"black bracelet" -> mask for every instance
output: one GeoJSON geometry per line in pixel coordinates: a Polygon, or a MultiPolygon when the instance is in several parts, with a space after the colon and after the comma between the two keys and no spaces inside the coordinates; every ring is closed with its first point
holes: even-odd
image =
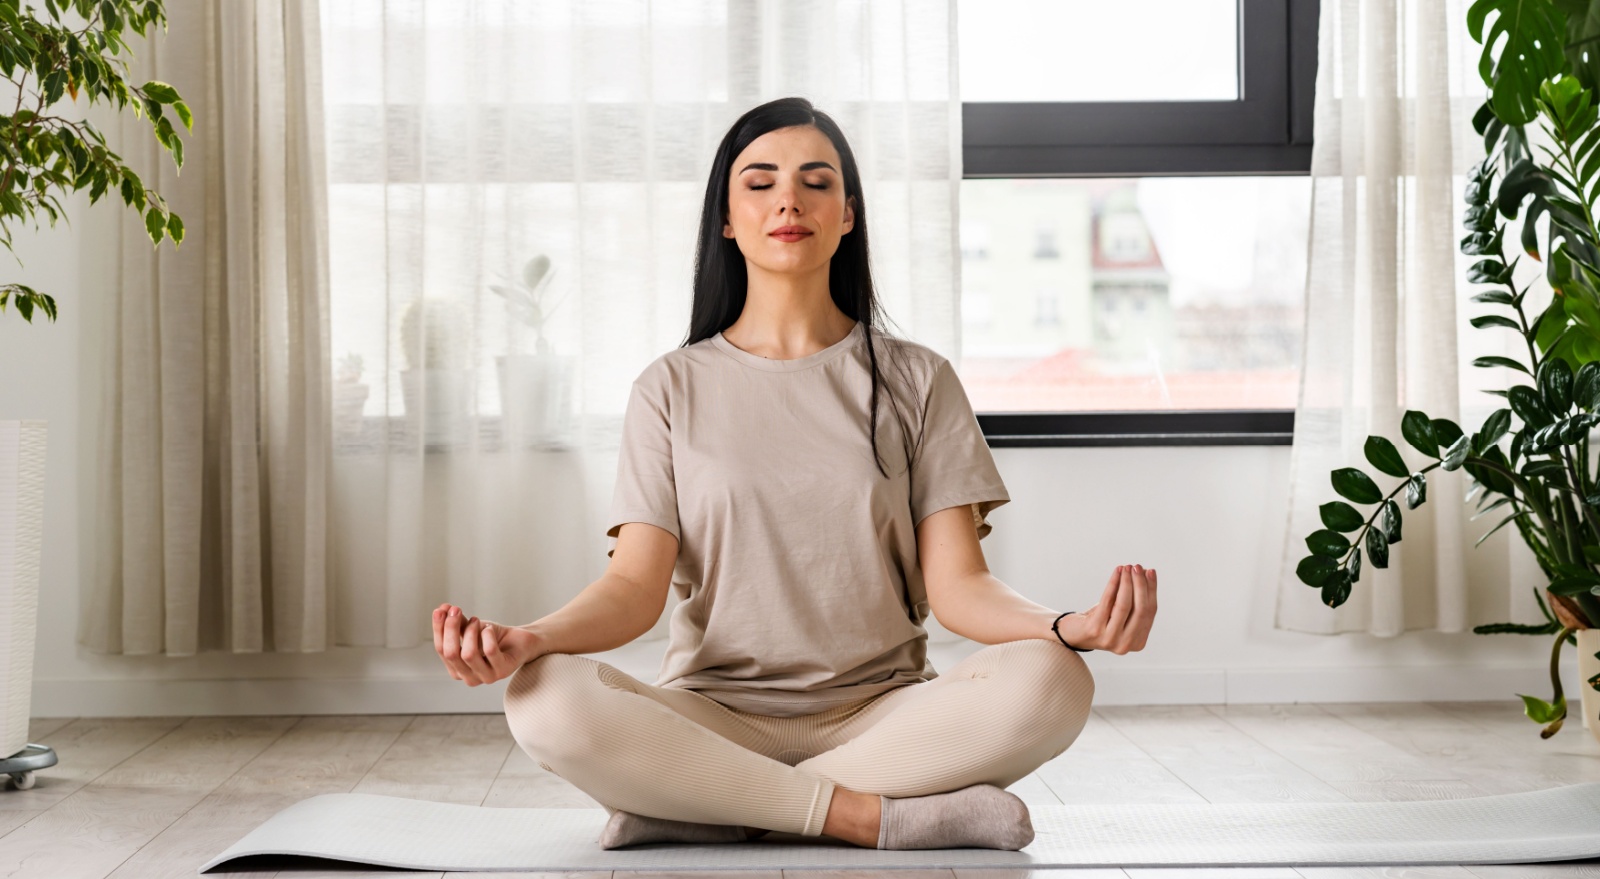
{"type": "Polygon", "coordinates": [[[1059,631],[1058,626],[1061,619],[1070,614],[1076,612],[1068,611],[1058,616],[1052,624],[1052,630],[1061,643],[1071,649],[1078,652],[1092,652],[1093,648],[1077,648],[1066,642],[1064,638],[1059,631]]]}

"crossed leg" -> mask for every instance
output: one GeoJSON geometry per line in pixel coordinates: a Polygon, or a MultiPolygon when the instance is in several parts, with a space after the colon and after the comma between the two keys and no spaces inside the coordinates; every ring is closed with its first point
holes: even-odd
{"type": "Polygon", "coordinates": [[[862,705],[830,711],[829,740],[815,744],[819,752],[792,765],[771,755],[794,743],[784,730],[815,721],[741,715],[695,692],[646,684],[605,663],[582,656],[550,653],[527,664],[512,676],[505,695],[507,719],[517,743],[538,762],[602,802],[608,809],[696,823],[750,826],[811,836],[823,833],[836,792],[911,798],[986,783],[1005,788],[1066,749],[1084,727],[1093,693],[1093,680],[1082,658],[1057,643],[1031,639],[987,646],[933,680],[900,688],[862,705]]]}

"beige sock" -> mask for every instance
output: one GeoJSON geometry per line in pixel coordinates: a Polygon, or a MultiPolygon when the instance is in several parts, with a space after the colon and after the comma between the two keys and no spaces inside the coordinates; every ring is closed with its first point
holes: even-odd
{"type": "Polygon", "coordinates": [[[744,841],[749,838],[743,826],[686,822],[640,815],[617,809],[611,815],[600,836],[600,843],[603,849],[613,849],[630,845],[660,842],[715,843],[744,841]]]}
{"type": "Polygon", "coordinates": [[[1028,808],[1020,798],[994,785],[978,784],[950,792],[918,797],[897,798],[883,797],[878,848],[894,850],[976,847],[1016,851],[1032,842],[1034,833],[1028,808]]]}

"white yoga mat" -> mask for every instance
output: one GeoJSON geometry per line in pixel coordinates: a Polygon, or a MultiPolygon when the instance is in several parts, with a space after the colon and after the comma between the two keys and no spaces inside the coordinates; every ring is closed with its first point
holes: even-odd
{"type": "Polygon", "coordinates": [[[910,851],[869,850],[824,837],[808,838],[776,833],[751,842],[713,845],[654,844],[604,851],[596,840],[608,817],[604,810],[479,807],[363,793],[327,794],[311,797],[277,813],[199,869],[200,873],[236,858],[262,854],[313,856],[370,865],[437,871],[478,871],[965,868],[996,867],[1016,868],[1276,865],[1280,866],[1482,864],[1572,860],[1600,857],[1600,781],[1521,793],[1432,801],[1257,804],[1044,805],[1030,808],[1037,838],[1018,852],[970,848],[910,851]]]}

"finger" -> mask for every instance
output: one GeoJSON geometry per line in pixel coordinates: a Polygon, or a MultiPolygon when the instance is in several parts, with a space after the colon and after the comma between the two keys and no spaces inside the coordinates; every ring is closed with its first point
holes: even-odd
{"type": "Polygon", "coordinates": [[[1113,571],[1099,602],[1084,613],[1084,614],[1104,618],[1111,606],[1116,594],[1123,572],[1123,566],[1117,566],[1113,571]]]}
{"type": "Polygon", "coordinates": [[[455,679],[460,680],[465,670],[460,661],[460,619],[459,610],[452,607],[443,624],[443,643],[444,647],[443,656],[455,679]]]}
{"type": "Polygon", "coordinates": [[[1107,637],[1114,642],[1121,637],[1131,610],[1133,585],[1132,580],[1132,566],[1124,566],[1116,597],[1110,611],[1107,623],[1107,637]]]}
{"type": "Polygon", "coordinates": [[[1134,565],[1131,574],[1133,584],[1129,626],[1130,631],[1125,636],[1129,638],[1128,647],[1142,639],[1142,631],[1146,627],[1144,606],[1148,603],[1148,585],[1146,571],[1141,565],[1134,565]]]}
{"type": "Polygon", "coordinates": [[[443,604],[434,610],[432,616],[432,626],[435,650],[443,657],[443,622],[449,610],[448,604],[443,604]]]}
{"type": "Polygon", "coordinates": [[[474,684],[483,684],[493,679],[493,672],[482,652],[482,621],[474,616],[467,626],[463,639],[464,644],[463,659],[475,680],[474,684]]]}

